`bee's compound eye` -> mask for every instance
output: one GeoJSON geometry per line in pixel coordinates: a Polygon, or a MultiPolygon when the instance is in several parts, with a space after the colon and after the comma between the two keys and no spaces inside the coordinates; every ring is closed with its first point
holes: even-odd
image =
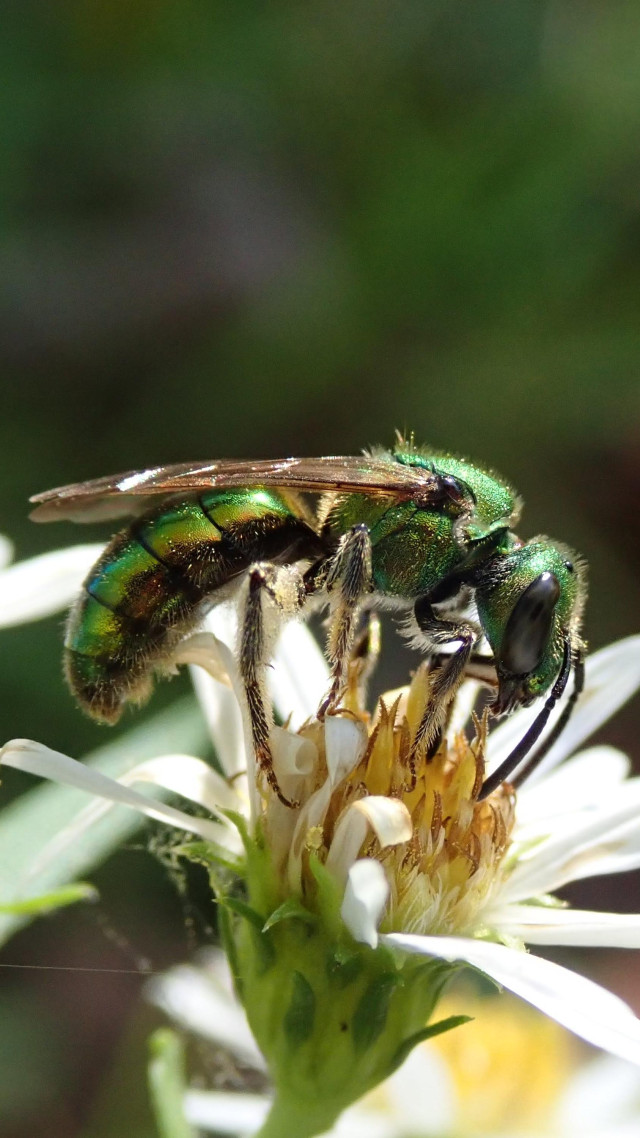
{"type": "Polygon", "coordinates": [[[525,590],[516,603],[507,623],[500,654],[500,664],[512,675],[526,675],[532,673],[539,666],[550,636],[554,609],[560,594],[560,588],[557,578],[551,572],[544,572],[537,577],[525,590]]]}
{"type": "Polygon", "coordinates": [[[451,475],[443,475],[442,478],[443,491],[448,499],[457,505],[463,505],[470,500],[475,504],[475,496],[471,488],[451,475]]]}

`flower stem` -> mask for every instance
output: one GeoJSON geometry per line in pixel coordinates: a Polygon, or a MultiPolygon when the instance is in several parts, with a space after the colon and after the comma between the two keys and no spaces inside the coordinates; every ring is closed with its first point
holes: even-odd
{"type": "Polygon", "coordinates": [[[330,1107],[316,1102],[302,1103],[277,1095],[265,1122],[255,1138],[313,1138],[324,1133],[332,1127],[336,1120],[335,1106],[330,1107]]]}

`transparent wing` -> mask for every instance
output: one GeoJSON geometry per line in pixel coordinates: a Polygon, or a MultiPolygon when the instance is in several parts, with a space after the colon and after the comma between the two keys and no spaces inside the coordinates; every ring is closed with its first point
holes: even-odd
{"type": "Polygon", "coordinates": [[[336,492],[360,492],[412,498],[418,497],[426,503],[442,498],[442,479],[424,467],[403,465],[390,453],[381,456],[333,456],[317,458],[289,458],[274,460],[230,460],[162,466],[138,472],[130,472],[65,486],[36,495],[29,500],[36,505],[31,517],[39,523],[66,519],[82,522],[110,519],[143,512],[158,496],[190,495],[213,489],[273,487],[289,488],[309,493],[336,492]]]}

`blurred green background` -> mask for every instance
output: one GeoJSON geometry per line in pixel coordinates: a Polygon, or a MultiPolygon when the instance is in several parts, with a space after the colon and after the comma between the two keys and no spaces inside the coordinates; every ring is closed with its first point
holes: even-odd
{"type": "MultiPolygon", "coordinates": [[[[315,4],[147,0],[5,0],[1,18],[0,195],[3,515],[0,524],[24,556],[75,540],[100,539],[105,530],[37,527],[25,521],[27,495],[54,485],[121,469],[192,458],[357,452],[369,443],[390,443],[395,427],[493,465],[516,483],[526,502],[522,535],[547,532],[583,551],[591,566],[587,634],[594,648],[640,627],[638,580],[640,454],[640,16],[635,2],[572,0],[339,0],[315,4]]],[[[140,985],[137,976],[22,972],[0,970],[0,1110],[3,1137],[110,1138],[122,1132],[123,1050],[145,1035],[134,1023],[140,985]]],[[[94,877],[103,893],[101,913],[65,912],[19,935],[3,952],[4,963],[131,968],[122,941],[160,968],[188,952],[183,902],[161,868],[140,849],[124,851],[94,877]]],[[[104,741],[104,732],[76,712],[59,676],[59,620],[2,633],[0,736],[29,735],[76,756],[104,741]]],[[[631,953],[577,959],[632,1000],[640,999],[638,967],[631,953]]],[[[638,909],[640,893],[636,877],[574,891],[581,903],[638,909]]],[[[638,755],[638,702],[608,728],[606,738],[638,755]]],[[[154,710],[188,689],[180,679],[154,696],[154,710]]],[[[7,796],[27,784],[6,775],[7,796]]],[[[151,1134],[142,1107],[138,1135],[151,1134]]]]}

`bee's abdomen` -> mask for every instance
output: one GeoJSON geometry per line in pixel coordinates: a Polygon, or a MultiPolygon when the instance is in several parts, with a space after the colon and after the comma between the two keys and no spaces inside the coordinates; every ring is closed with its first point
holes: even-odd
{"type": "Polygon", "coordinates": [[[143,516],[114,538],[85,581],[80,599],[70,614],[65,642],[65,671],[73,693],[92,716],[108,722],[116,722],[126,701],[144,699],[150,691],[152,670],[199,617],[208,599],[257,560],[282,562],[317,556],[320,544],[316,533],[282,494],[273,491],[249,490],[233,492],[210,492],[199,499],[173,504],[143,516]]]}

